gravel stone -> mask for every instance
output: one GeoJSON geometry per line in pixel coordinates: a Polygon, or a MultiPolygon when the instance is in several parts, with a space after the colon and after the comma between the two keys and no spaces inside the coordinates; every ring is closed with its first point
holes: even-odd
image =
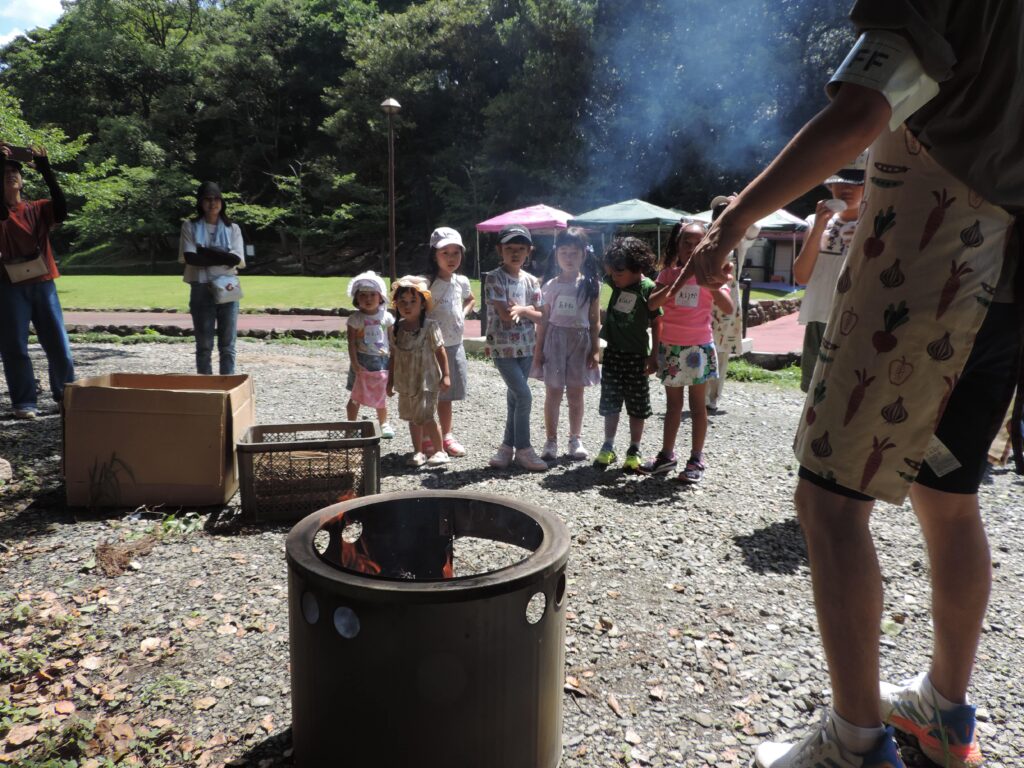
{"type": "MultiPolygon", "coordinates": [[[[382,490],[465,489],[529,500],[562,516],[572,536],[566,594],[566,674],[579,681],[579,691],[565,693],[563,768],[632,765],[745,767],[760,740],[802,736],[829,700],[829,684],[816,627],[806,553],[791,501],[797,466],[789,447],[803,397],[797,390],[730,382],[708,431],[706,477],[698,488],[685,488],[665,477],[631,477],[560,457],[545,474],[486,467],[505,420],[504,385],[490,362],[469,360],[470,400],[455,404],[455,433],[470,453],[437,473],[409,470],[404,464],[411,447],[407,429],[382,444],[382,490]],[[613,696],[621,717],[608,705],[613,696]]],[[[15,481],[0,490],[0,609],[11,611],[16,595],[51,592],[69,606],[73,596],[104,594],[75,620],[106,646],[100,655],[124,665],[127,700],[120,711],[149,719],[166,718],[198,745],[227,733],[214,763],[291,766],[285,527],[245,528],[227,535],[208,530],[162,539],[150,554],[135,558],[139,568],[108,578],[95,565],[96,544],[139,532],[158,518],[120,510],[73,517],[64,507],[60,482],[60,420],[51,403],[35,422],[15,422],[0,392],[0,456],[12,462],[15,481]],[[139,645],[151,636],[167,643],[145,655],[139,645]],[[160,698],[172,678],[185,692],[160,698]],[[217,702],[198,712],[191,703],[212,696],[217,702]]],[[[1024,714],[1019,681],[1024,662],[1024,605],[1019,597],[1024,569],[1024,478],[996,469],[979,493],[994,554],[993,591],[970,694],[980,709],[979,730],[990,768],[1023,766],[1024,714]]],[[[239,369],[254,376],[259,424],[345,419],[347,357],[343,351],[240,338],[239,369]]],[[[882,636],[882,670],[889,680],[907,679],[927,667],[931,639],[927,557],[910,507],[879,504],[872,521],[886,583],[885,617],[903,616],[899,636],[882,636]]],[[[76,370],[80,377],[115,371],[174,372],[194,370],[191,343],[75,346],[76,370]]],[[[642,450],[652,457],[660,443],[665,394],[652,378],[653,419],[648,420],[642,450]]],[[[597,387],[585,395],[584,442],[595,447],[602,437],[597,387]]],[[[543,443],[543,386],[532,381],[534,443],[543,443]]],[[[903,755],[912,768],[927,765],[918,752],[907,746],[903,755]]],[[[676,450],[688,449],[690,423],[685,415],[676,450]]],[[[95,716],[104,704],[79,707],[82,716],[95,716]]],[[[45,363],[33,352],[38,377],[45,380],[45,363]]],[[[567,414],[563,408],[559,446],[565,444],[567,414]]],[[[98,680],[104,671],[79,670],[81,677],[98,680]]],[[[625,453],[625,419],[616,446],[625,453]]],[[[208,524],[211,511],[197,510],[208,524]]]]}

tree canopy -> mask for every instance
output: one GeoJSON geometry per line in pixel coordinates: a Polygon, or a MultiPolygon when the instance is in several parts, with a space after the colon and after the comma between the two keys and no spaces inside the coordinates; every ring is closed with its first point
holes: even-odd
{"type": "Polygon", "coordinates": [[[72,233],[79,248],[117,240],[143,252],[167,250],[199,179],[215,179],[232,195],[232,212],[266,237],[294,248],[380,242],[386,234],[387,129],[380,101],[393,96],[403,107],[395,119],[399,240],[420,244],[441,223],[463,229],[503,210],[541,201],[576,212],[631,196],[690,210],[704,209],[712,195],[737,188],[766,162],[792,132],[824,103],[823,84],[851,42],[849,27],[835,3],[819,0],[477,0],[75,0],[50,29],[36,29],[0,48],[0,138],[13,142],[46,141],[73,196],[72,233]]]}

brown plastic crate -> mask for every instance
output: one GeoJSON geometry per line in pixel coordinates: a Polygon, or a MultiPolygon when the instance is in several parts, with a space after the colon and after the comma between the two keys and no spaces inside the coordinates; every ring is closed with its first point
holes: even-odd
{"type": "Polygon", "coordinates": [[[256,425],[249,428],[237,446],[241,494],[242,520],[254,522],[294,522],[317,510],[346,499],[380,493],[380,431],[376,421],[347,421],[273,425],[256,425]]]}

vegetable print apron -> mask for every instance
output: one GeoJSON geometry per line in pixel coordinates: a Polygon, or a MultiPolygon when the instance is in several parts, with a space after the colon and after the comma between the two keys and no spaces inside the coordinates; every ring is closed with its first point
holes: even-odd
{"type": "Polygon", "coordinates": [[[938,476],[956,459],[933,435],[939,419],[965,365],[999,279],[1013,218],[1003,208],[990,204],[938,165],[905,126],[893,132],[886,131],[872,144],[867,164],[865,193],[859,221],[842,271],[793,448],[805,468],[842,486],[899,505],[926,457],[938,476]]]}

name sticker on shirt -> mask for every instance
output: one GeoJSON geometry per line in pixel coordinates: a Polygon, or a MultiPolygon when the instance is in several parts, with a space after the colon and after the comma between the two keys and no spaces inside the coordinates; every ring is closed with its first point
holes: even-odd
{"type": "Polygon", "coordinates": [[[930,440],[925,452],[924,459],[928,464],[937,477],[942,477],[958,469],[962,466],[953,454],[937,436],[933,435],[930,440]]]}
{"type": "Polygon", "coordinates": [[[700,286],[695,284],[693,285],[685,285],[676,293],[674,302],[676,306],[693,308],[698,306],[700,294],[700,286]]]}
{"type": "Polygon", "coordinates": [[[556,300],[553,308],[555,316],[564,318],[569,317],[575,317],[577,313],[577,302],[575,296],[559,296],[556,300]]]}
{"type": "Polygon", "coordinates": [[[635,309],[638,297],[637,293],[624,292],[619,295],[613,308],[616,311],[625,314],[629,314],[635,309]]]}

